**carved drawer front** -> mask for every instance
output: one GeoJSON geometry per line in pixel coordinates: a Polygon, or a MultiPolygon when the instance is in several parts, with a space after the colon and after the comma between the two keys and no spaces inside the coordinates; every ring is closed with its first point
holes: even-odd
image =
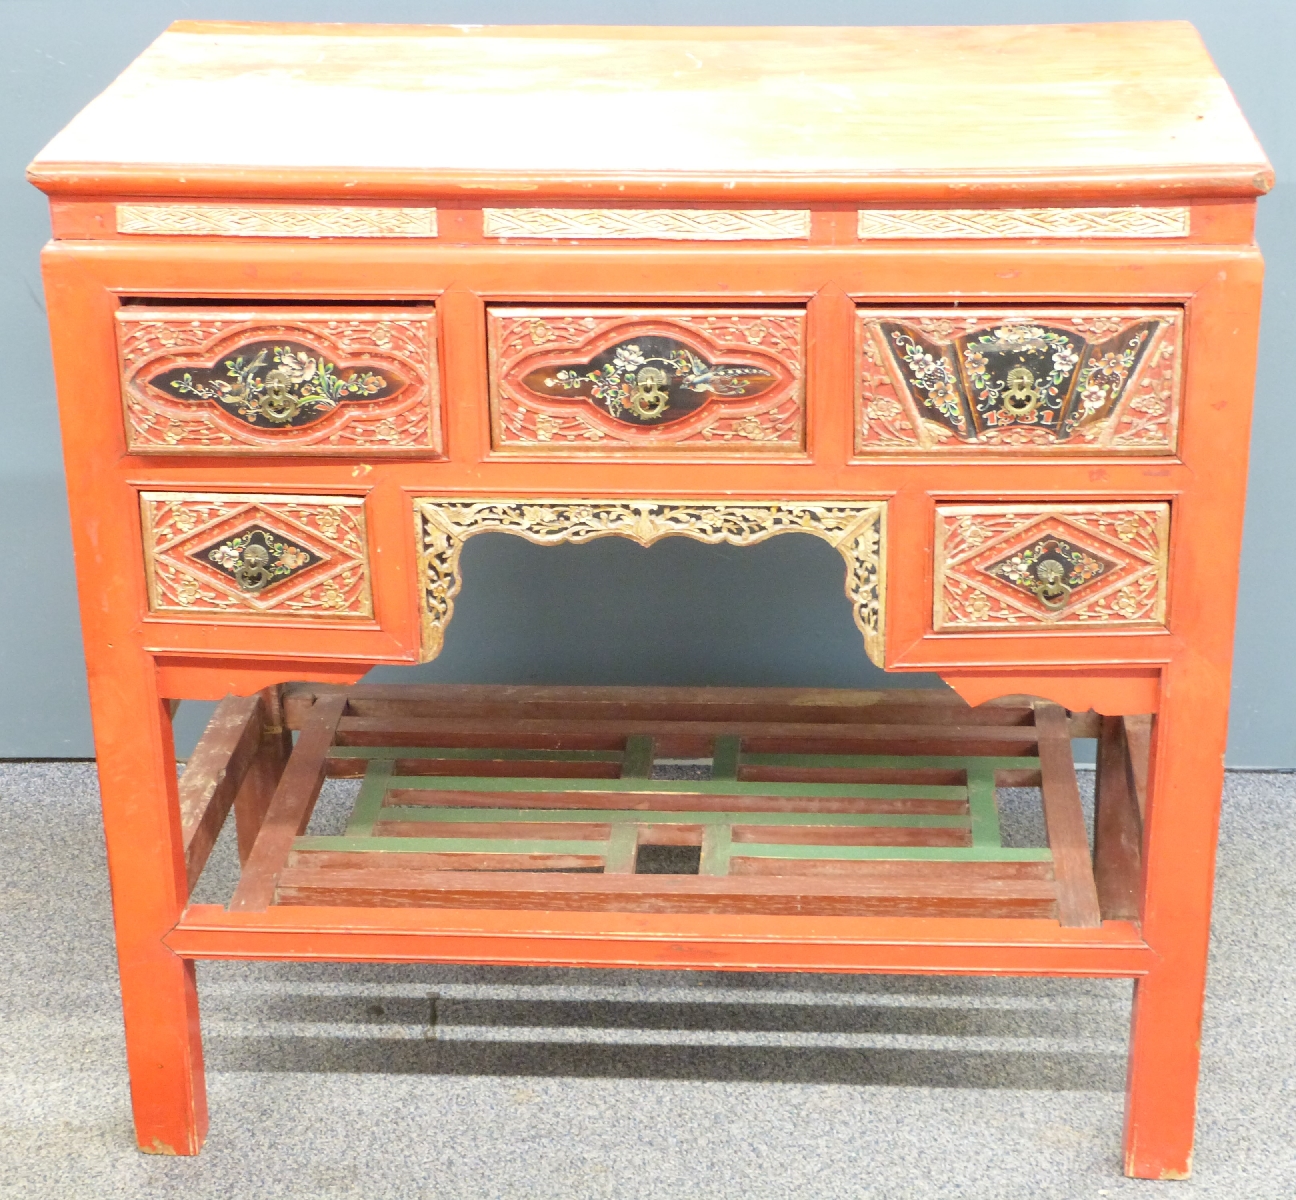
{"type": "Polygon", "coordinates": [[[353,497],[212,494],[184,492],[143,492],[141,498],[149,611],[204,618],[257,616],[316,621],[372,620],[373,612],[363,500],[353,497]]]}
{"type": "Polygon", "coordinates": [[[1145,503],[1056,505],[941,506],[936,509],[934,630],[959,631],[969,630],[1022,631],[1058,628],[1102,628],[1107,632],[1128,628],[1164,627],[1165,619],[1169,504],[1162,502],[1145,503]]]}
{"type": "Polygon", "coordinates": [[[1014,453],[1062,455],[1112,454],[1169,455],[1177,450],[1183,313],[1177,309],[988,309],[860,309],[859,316],[855,450],[857,455],[918,453],[1014,453]]]}
{"type": "Polygon", "coordinates": [[[134,453],[284,453],[308,455],[442,454],[434,311],[430,308],[368,310],[305,308],[150,308],[126,306],[116,312],[128,448],[134,453]]]}
{"type": "Polygon", "coordinates": [[[551,456],[693,455],[746,457],[803,454],[805,445],[804,359],[804,310],[787,309],[491,307],[488,311],[492,445],[496,452],[551,456]]]}

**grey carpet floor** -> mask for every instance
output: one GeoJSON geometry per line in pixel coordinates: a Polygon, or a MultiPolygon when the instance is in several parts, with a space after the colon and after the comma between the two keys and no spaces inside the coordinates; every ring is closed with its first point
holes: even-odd
{"type": "MultiPolygon", "coordinates": [[[[1227,783],[1208,1000],[1195,1174],[1187,1183],[1155,1184],[1121,1177],[1119,1151],[1129,988],[1127,982],[279,964],[199,964],[211,1117],[209,1143],[197,1159],[158,1159],[133,1150],[95,773],[89,764],[0,764],[0,1197],[28,1200],[407,1197],[423,1200],[638,1198],[911,1198],[1194,1197],[1292,1200],[1296,1180],[1296,775],[1231,774],[1227,783]]],[[[224,846],[200,886],[220,891],[233,859],[224,846]]],[[[335,820],[347,797],[333,784],[317,820],[335,820]]]]}

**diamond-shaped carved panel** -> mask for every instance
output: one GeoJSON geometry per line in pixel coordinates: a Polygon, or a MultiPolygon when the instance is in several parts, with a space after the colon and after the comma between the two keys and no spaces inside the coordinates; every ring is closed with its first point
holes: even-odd
{"type": "Polygon", "coordinates": [[[855,454],[918,452],[1083,454],[1090,453],[1173,454],[1177,445],[1183,313],[1175,309],[1090,310],[861,310],[859,314],[855,454]]]}
{"type": "Polygon", "coordinates": [[[278,453],[309,454],[440,453],[442,444],[436,368],[435,315],[430,309],[352,310],[304,309],[152,309],[126,305],[116,313],[128,447],[134,453],[278,453]]]}
{"type": "Polygon", "coordinates": [[[141,497],[150,612],[197,616],[267,614],[309,620],[371,619],[373,615],[363,503],[355,497],[284,496],[146,492],[141,497]]]}
{"type": "Polygon", "coordinates": [[[947,506],[937,508],[933,628],[937,630],[1029,629],[1042,627],[1163,626],[1165,622],[1166,557],[1169,520],[1168,503],[1110,505],[947,506]]]}
{"type": "Polygon", "coordinates": [[[609,309],[491,307],[488,312],[492,446],[496,452],[536,455],[625,457],[626,453],[742,457],[803,453],[805,433],[803,376],[804,312],[784,309],[609,309]]]}

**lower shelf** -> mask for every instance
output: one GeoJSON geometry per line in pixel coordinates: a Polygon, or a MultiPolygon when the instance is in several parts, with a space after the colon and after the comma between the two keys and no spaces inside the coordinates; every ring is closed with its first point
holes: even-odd
{"type": "Polygon", "coordinates": [[[278,905],[845,916],[1044,918],[1080,928],[1102,923],[1100,902],[1071,751],[1074,719],[1055,705],[1022,701],[971,708],[945,692],[370,686],[336,689],[300,685],[275,696],[224,701],[182,781],[182,808],[201,857],[237,793],[243,872],[229,911],[256,912],[278,905]],[[1007,847],[1001,837],[998,788],[1039,788],[1048,845],[1007,847]],[[346,828],[337,837],[304,833],[326,776],[363,779],[346,828]],[[277,720],[299,731],[291,750],[277,720]]]}

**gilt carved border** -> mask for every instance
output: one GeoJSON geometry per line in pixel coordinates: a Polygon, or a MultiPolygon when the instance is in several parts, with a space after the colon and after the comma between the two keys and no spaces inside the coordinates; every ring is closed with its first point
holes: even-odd
{"type": "Polygon", "coordinates": [[[845,590],[869,658],[880,667],[884,665],[886,503],[878,501],[838,502],[796,502],[623,499],[460,499],[420,498],[415,500],[415,530],[419,556],[423,662],[438,656],[461,584],[459,561],[465,539],[480,532],[512,533],[540,545],[582,543],[606,536],[623,536],[647,546],[666,536],[683,536],[708,544],[748,546],[782,533],[803,533],[819,537],[838,549],[846,563],[845,590]]]}
{"type": "Polygon", "coordinates": [[[858,211],[857,236],[862,239],[1058,238],[1186,238],[1190,230],[1190,210],[1186,207],[1130,207],[1113,207],[1013,209],[864,209],[858,211]]]}
{"type": "Polygon", "coordinates": [[[117,204],[116,209],[116,230],[122,234],[174,236],[235,236],[309,238],[332,237],[408,237],[429,238],[437,236],[437,209],[332,205],[304,205],[279,207],[262,205],[170,204],[117,204]]]}
{"type": "Polygon", "coordinates": [[[364,505],[360,497],[145,491],[140,494],[145,572],[150,613],[205,620],[258,617],[330,622],[374,619],[364,505]]]}
{"type": "Polygon", "coordinates": [[[556,238],[726,241],[731,240],[806,240],[810,232],[809,210],[734,210],[672,209],[487,208],[483,210],[483,235],[492,238],[556,238]]]}

